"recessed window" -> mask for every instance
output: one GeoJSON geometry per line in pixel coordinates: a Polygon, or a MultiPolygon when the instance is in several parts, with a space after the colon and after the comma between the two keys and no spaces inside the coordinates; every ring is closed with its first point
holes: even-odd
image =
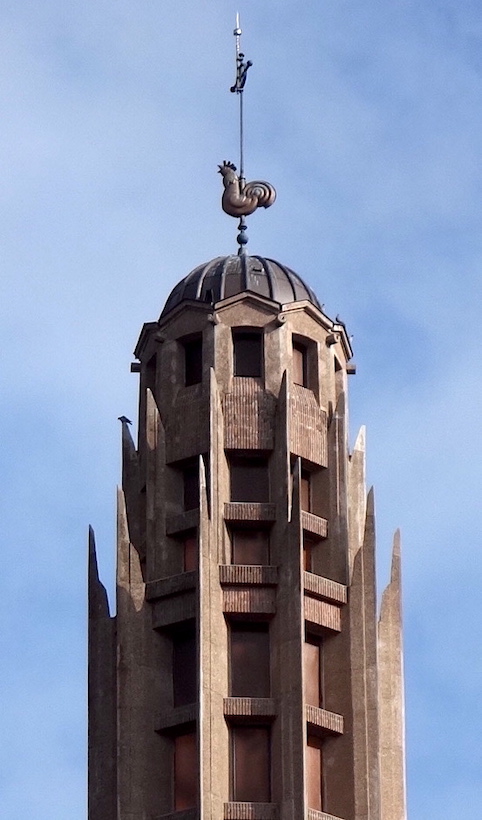
{"type": "Polygon", "coordinates": [[[193,385],[202,382],[202,336],[187,340],[183,343],[184,351],[185,381],[186,386],[193,385]]]}
{"type": "Polygon", "coordinates": [[[195,625],[193,621],[188,624],[174,631],[172,638],[173,653],[172,660],[173,684],[173,702],[175,708],[197,702],[197,657],[195,625]]]}
{"type": "Polygon", "coordinates": [[[269,484],[268,463],[267,459],[259,457],[251,457],[233,456],[230,460],[231,501],[236,502],[269,502],[269,484]]]}
{"type": "Polygon", "coordinates": [[[157,356],[153,355],[147,362],[146,366],[145,375],[145,389],[150,389],[154,396],[155,395],[156,387],[156,378],[157,360],[157,356]]]}
{"type": "Polygon", "coordinates": [[[266,698],[270,696],[270,661],[269,628],[268,623],[232,622],[230,630],[230,694],[234,697],[257,697],[266,698]]]}
{"type": "Polygon", "coordinates": [[[270,727],[232,726],[232,790],[233,800],[237,802],[246,802],[267,803],[271,802],[270,751],[270,727]]]}
{"type": "Polygon", "coordinates": [[[174,811],[181,811],[196,807],[198,803],[198,773],[199,769],[196,732],[192,731],[174,737],[174,811]]]}
{"type": "Polygon", "coordinates": [[[303,649],[304,671],[304,699],[307,704],[319,708],[322,706],[322,647],[321,639],[317,636],[307,636],[303,649]]]}
{"type": "Polygon", "coordinates": [[[262,341],[263,339],[261,331],[248,331],[234,330],[233,335],[234,359],[234,375],[245,377],[261,377],[263,370],[262,364],[263,360],[263,348],[262,341]]]}
{"type": "Polygon", "coordinates": [[[318,811],[323,811],[322,783],[322,744],[319,738],[309,736],[306,751],[306,782],[307,804],[308,808],[318,811]]]}
{"type": "Polygon", "coordinates": [[[313,553],[315,548],[319,541],[309,534],[303,530],[303,558],[304,570],[308,572],[313,572],[313,553]]]}
{"type": "Polygon", "coordinates": [[[199,468],[197,460],[185,465],[182,470],[183,476],[183,506],[185,511],[198,508],[199,506],[199,468]]]}
{"type": "Polygon", "coordinates": [[[257,565],[269,565],[269,532],[265,530],[249,529],[233,529],[231,533],[232,559],[232,564],[257,565]]]}
{"type": "Polygon", "coordinates": [[[180,539],[183,556],[183,572],[189,572],[198,569],[198,539],[196,530],[192,530],[185,533],[180,539]]]}
{"type": "Polygon", "coordinates": [[[304,387],[308,387],[308,364],[307,347],[301,343],[297,342],[293,342],[292,358],[293,364],[293,382],[304,387]]]}
{"type": "Polygon", "coordinates": [[[303,511],[310,512],[312,511],[311,484],[311,475],[308,470],[302,469],[300,477],[300,494],[301,508],[303,511]]]}

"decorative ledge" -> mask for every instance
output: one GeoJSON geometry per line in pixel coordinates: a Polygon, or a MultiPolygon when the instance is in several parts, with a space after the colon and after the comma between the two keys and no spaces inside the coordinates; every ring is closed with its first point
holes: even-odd
{"type": "Polygon", "coordinates": [[[243,584],[276,586],[278,582],[278,566],[246,565],[219,565],[219,576],[221,584],[243,584]]]}
{"type": "Polygon", "coordinates": [[[237,613],[268,614],[275,614],[276,610],[276,590],[272,588],[262,587],[260,588],[253,587],[249,588],[245,588],[223,589],[223,612],[233,614],[237,613]]]}
{"type": "Polygon", "coordinates": [[[304,616],[306,621],[314,626],[325,627],[336,632],[341,632],[341,611],[339,606],[315,599],[310,597],[305,594],[304,599],[304,616]]]}
{"type": "Polygon", "coordinates": [[[315,734],[324,734],[326,733],[340,735],[344,733],[344,719],[342,715],[309,705],[306,705],[305,710],[306,720],[310,727],[311,732],[315,734]]]}
{"type": "Polygon", "coordinates": [[[152,625],[154,629],[161,629],[196,617],[197,611],[196,591],[192,588],[157,600],[153,602],[152,625]]]}
{"type": "Polygon", "coordinates": [[[197,808],[192,809],[170,813],[155,817],[154,820],[199,820],[199,809],[197,808]]]}
{"type": "Polygon", "coordinates": [[[224,804],[224,820],[277,820],[278,816],[278,804],[268,803],[232,802],[224,804]]]}
{"type": "Polygon", "coordinates": [[[167,712],[158,714],[156,720],[155,731],[161,732],[170,730],[182,725],[195,722],[197,720],[198,712],[198,707],[196,703],[175,708],[167,712]]]}
{"type": "Polygon", "coordinates": [[[346,586],[326,578],[310,572],[304,572],[304,587],[305,591],[316,598],[325,599],[343,604],[347,603],[347,591],[346,586]]]}
{"type": "Polygon", "coordinates": [[[197,571],[192,571],[170,576],[165,578],[150,582],[146,586],[146,600],[152,600],[162,598],[189,590],[195,589],[197,581],[197,571]]]}
{"type": "Polygon", "coordinates": [[[266,521],[271,522],[276,520],[276,504],[272,503],[267,503],[229,502],[224,504],[224,518],[228,521],[266,521]]]}
{"type": "Polygon", "coordinates": [[[270,698],[229,697],[224,699],[223,704],[225,717],[242,718],[275,718],[277,713],[275,700],[270,698]]]}
{"type": "Polygon", "coordinates": [[[166,520],[166,535],[173,535],[197,527],[199,523],[199,509],[198,508],[190,510],[174,515],[168,516],[166,520]]]}
{"type": "Polygon", "coordinates": [[[301,513],[301,522],[303,530],[304,530],[321,538],[326,538],[328,533],[328,523],[326,519],[309,512],[303,511],[301,513]]]}
{"type": "Polygon", "coordinates": [[[342,818],[337,817],[312,809],[308,809],[307,820],[342,820],[342,818]]]}

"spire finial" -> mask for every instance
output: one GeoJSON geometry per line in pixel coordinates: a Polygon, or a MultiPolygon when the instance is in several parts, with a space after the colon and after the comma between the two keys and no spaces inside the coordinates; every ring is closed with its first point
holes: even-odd
{"type": "Polygon", "coordinates": [[[239,176],[235,164],[225,160],[219,171],[223,177],[224,190],[222,200],[222,206],[224,211],[232,216],[240,218],[237,241],[239,245],[239,254],[245,254],[248,240],[246,233],[247,229],[245,217],[261,206],[267,208],[275,201],[276,192],[273,186],[266,182],[257,181],[246,184],[244,173],[244,123],[243,94],[249,68],[253,65],[251,61],[245,61],[245,56],[241,51],[241,37],[240,16],[238,11],[236,17],[236,24],[233,32],[236,44],[236,76],[235,83],[230,89],[231,93],[236,93],[239,98],[239,133],[240,159],[239,176]]]}

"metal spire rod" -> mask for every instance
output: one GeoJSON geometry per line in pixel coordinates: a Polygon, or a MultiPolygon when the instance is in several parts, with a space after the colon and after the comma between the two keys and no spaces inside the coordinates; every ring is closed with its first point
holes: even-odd
{"type": "Polygon", "coordinates": [[[239,98],[239,114],[240,136],[240,162],[239,177],[242,189],[245,181],[244,172],[244,122],[243,95],[244,87],[246,82],[248,69],[252,66],[252,61],[244,62],[244,55],[241,51],[241,46],[240,42],[242,31],[240,24],[240,17],[239,12],[236,15],[236,25],[233,33],[235,37],[236,45],[236,78],[235,83],[230,89],[232,93],[236,93],[239,98]]]}

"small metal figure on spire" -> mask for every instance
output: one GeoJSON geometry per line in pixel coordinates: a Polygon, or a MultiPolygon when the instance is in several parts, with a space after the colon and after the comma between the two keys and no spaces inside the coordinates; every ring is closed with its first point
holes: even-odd
{"type": "Polygon", "coordinates": [[[245,218],[259,207],[269,207],[276,200],[276,192],[273,186],[266,182],[258,181],[247,183],[244,176],[244,123],[243,94],[248,72],[253,63],[249,60],[245,62],[245,57],[240,48],[240,39],[242,32],[240,25],[239,12],[236,16],[236,26],[233,33],[236,39],[236,78],[235,83],[230,90],[238,95],[239,99],[240,165],[239,176],[236,172],[236,166],[232,163],[225,160],[222,165],[218,166],[223,178],[224,189],[222,203],[223,210],[228,214],[234,217],[240,217],[239,230],[237,241],[240,246],[238,253],[243,255],[248,239],[246,232],[247,228],[245,218]]]}

